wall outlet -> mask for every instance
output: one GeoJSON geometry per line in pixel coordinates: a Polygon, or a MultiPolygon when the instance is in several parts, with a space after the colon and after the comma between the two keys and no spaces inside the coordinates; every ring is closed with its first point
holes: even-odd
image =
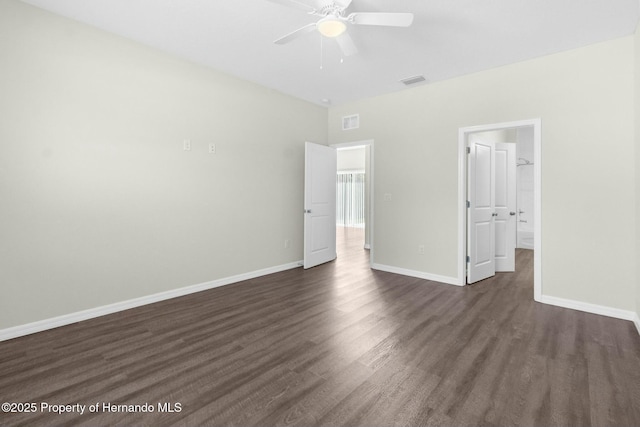
{"type": "Polygon", "coordinates": [[[284,243],[284,247],[285,249],[289,248],[291,243],[289,239],[285,239],[284,243]]]}
{"type": "Polygon", "coordinates": [[[418,248],[418,253],[421,254],[425,254],[425,246],[423,245],[419,245],[418,248]]]}
{"type": "Polygon", "coordinates": [[[210,143],[209,146],[209,153],[211,154],[215,154],[216,152],[216,144],[214,143],[210,143]]]}
{"type": "Polygon", "coordinates": [[[183,142],[183,150],[186,151],[191,151],[191,141],[188,139],[184,139],[183,142]]]}

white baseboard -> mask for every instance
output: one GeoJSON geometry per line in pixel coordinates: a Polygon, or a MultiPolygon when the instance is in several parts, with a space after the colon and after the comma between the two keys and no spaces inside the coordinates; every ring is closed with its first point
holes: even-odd
{"type": "Polygon", "coordinates": [[[432,274],[423,272],[406,269],[397,267],[374,263],[371,267],[376,270],[378,270],[396,274],[423,279],[454,285],[461,286],[457,278],[432,274]]]}
{"type": "Polygon", "coordinates": [[[601,315],[625,320],[634,321],[638,328],[637,315],[635,312],[626,310],[619,309],[583,302],[545,295],[541,295],[539,302],[546,304],[572,309],[589,313],[601,315]]]}
{"type": "MultiPolygon", "coordinates": [[[[82,321],[149,304],[194,293],[243,281],[279,272],[300,267],[302,262],[295,262],[259,270],[225,278],[133,299],[77,312],[27,324],[0,330],[0,341],[3,341],[82,321]]],[[[547,304],[620,319],[632,321],[640,335],[640,317],[635,312],[550,296],[542,295],[538,302],[547,304]]],[[[372,269],[438,282],[461,286],[457,278],[432,274],[380,264],[374,263],[372,269]]]]}
{"type": "Polygon", "coordinates": [[[0,330],[0,341],[7,340],[82,321],[153,303],[190,294],[239,282],[279,272],[300,267],[301,261],[295,262],[259,270],[195,285],[185,287],[137,298],[64,315],[0,330]]]}
{"type": "MultiPolygon", "coordinates": [[[[632,321],[635,325],[640,335],[640,318],[636,312],[619,309],[583,302],[561,298],[550,296],[542,295],[538,301],[542,303],[576,310],[599,315],[632,321]]],[[[373,263],[372,268],[378,270],[408,276],[449,284],[460,286],[465,286],[459,282],[457,278],[442,276],[401,268],[381,264],[373,263]]]]}

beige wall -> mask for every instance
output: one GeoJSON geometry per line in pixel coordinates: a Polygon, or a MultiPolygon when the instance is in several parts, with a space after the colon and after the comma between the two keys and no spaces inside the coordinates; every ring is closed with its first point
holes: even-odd
{"type": "Polygon", "coordinates": [[[337,170],[340,171],[355,171],[353,170],[364,171],[365,169],[365,159],[366,151],[365,147],[360,147],[356,148],[342,149],[337,151],[337,170]]]}
{"type": "Polygon", "coordinates": [[[636,189],[635,193],[636,209],[636,278],[636,313],[638,317],[636,320],[640,322],[640,23],[636,30],[634,39],[635,55],[634,96],[635,149],[635,175],[636,189]]]}
{"type": "Polygon", "coordinates": [[[374,255],[376,263],[453,278],[457,277],[458,133],[459,127],[542,118],[542,292],[546,295],[626,310],[635,310],[635,211],[633,97],[633,37],[625,37],[579,49],[331,108],[329,114],[329,143],[367,139],[375,139],[375,204],[374,255]],[[360,129],[343,132],[340,125],[341,116],[360,114],[360,129]],[[426,245],[426,254],[420,255],[417,249],[420,244],[426,245]],[[384,201],[384,194],[391,194],[391,201],[384,201]]]}
{"type": "Polygon", "coordinates": [[[327,143],[327,110],[173,57],[12,0],[0,1],[0,272],[0,329],[292,262],[302,259],[303,149],[305,140],[327,143]],[[209,141],[218,144],[215,156],[206,153],[209,141]],[[182,151],[182,140],[191,139],[192,151],[182,151]],[[284,239],[291,239],[291,248],[284,249],[284,239]]]}

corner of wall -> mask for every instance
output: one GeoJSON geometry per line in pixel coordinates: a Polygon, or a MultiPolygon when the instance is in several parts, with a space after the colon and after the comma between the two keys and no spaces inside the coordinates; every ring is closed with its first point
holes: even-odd
{"type": "Polygon", "coordinates": [[[633,81],[634,87],[634,105],[633,105],[635,152],[635,200],[636,250],[635,281],[636,287],[635,291],[636,295],[636,309],[635,324],[640,334],[640,150],[638,149],[640,142],[640,20],[635,30],[634,43],[634,77],[633,81]]]}

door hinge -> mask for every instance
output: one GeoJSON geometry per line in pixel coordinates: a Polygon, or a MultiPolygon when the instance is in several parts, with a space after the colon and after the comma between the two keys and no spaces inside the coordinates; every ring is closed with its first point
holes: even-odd
{"type": "Polygon", "coordinates": [[[466,258],[466,262],[469,263],[470,263],[470,258],[468,255],[466,258]]]}
{"type": "Polygon", "coordinates": [[[470,147],[467,147],[466,149],[466,153],[469,154],[470,154],[471,150],[470,151],[470,147]]]}
{"type": "Polygon", "coordinates": [[[467,208],[470,208],[470,201],[467,200],[466,203],[467,208]]]}

